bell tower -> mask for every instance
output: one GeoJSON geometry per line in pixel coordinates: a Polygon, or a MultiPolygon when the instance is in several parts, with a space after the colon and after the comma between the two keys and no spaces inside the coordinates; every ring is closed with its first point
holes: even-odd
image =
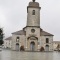
{"type": "Polygon", "coordinates": [[[30,4],[27,6],[27,26],[35,26],[40,27],[40,11],[41,7],[40,7],[38,2],[35,2],[35,0],[31,0],[33,1],[28,3],[30,4]]]}
{"type": "Polygon", "coordinates": [[[27,50],[32,50],[37,51],[38,47],[38,41],[40,41],[40,11],[41,7],[40,7],[38,2],[35,2],[35,0],[31,0],[33,1],[28,3],[30,4],[27,6],[27,20],[26,33],[26,46],[27,50]],[[33,46],[34,46],[34,47],[33,48],[33,46]]]}

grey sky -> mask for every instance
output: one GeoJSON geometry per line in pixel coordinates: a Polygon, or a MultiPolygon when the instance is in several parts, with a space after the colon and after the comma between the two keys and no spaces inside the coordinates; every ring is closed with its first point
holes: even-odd
{"type": "MultiPolygon", "coordinates": [[[[0,26],[3,27],[5,35],[5,37],[7,37],[11,35],[11,33],[22,29],[22,28],[26,26],[27,16],[27,6],[30,1],[33,1],[31,0],[0,0],[0,26]]],[[[40,17],[42,18],[40,18],[41,24],[40,24],[42,29],[50,33],[54,34],[54,40],[60,40],[60,0],[35,0],[40,3],[41,8],[40,15],[41,13],[40,17]]]]}

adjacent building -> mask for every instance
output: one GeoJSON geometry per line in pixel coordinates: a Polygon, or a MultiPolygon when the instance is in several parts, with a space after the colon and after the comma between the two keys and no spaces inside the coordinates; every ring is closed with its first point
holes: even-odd
{"type": "Polygon", "coordinates": [[[53,41],[53,48],[55,51],[60,50],[60,41],[53,41]]]}
{"type": "Polygon", "coordinates": [[[3,48],[6,48],[11,49],[11,45],[12,37],[11,36],[9,37],[4,40],[4,43],[3,46],[4,44],[3,48]]]}

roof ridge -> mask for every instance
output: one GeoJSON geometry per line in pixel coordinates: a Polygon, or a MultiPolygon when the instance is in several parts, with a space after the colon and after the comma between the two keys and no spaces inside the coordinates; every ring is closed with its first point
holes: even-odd
{"type": "Polygon", "coordinates": [[[12,36],[8,37],[4,40],[11,40],[12,36]]]}

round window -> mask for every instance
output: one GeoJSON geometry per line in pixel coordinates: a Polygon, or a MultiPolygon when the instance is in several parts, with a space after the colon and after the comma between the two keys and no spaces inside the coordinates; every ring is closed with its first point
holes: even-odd
{"type": "Polygon", "coordinates": [[[35,29],[31,29],[31,32],[34,33],[35,31],[35,29]]]}

